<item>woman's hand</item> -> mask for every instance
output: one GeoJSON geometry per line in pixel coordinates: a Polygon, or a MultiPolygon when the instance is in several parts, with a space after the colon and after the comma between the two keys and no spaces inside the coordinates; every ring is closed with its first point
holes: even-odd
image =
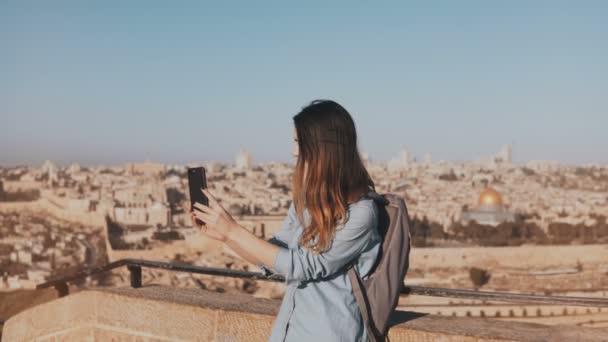
{"type": "Polygon", "coordinates": [[[237,224],[228,212],[221,206],[213,195],[207,190],[203,188],[203,192],[209,200],[209,206],[206,206],[201,203],[195,203],[193,208],[190,209],[193,225],[198,227],[204,235],[216,240],[222,241],[230,248],[247,261],[256,265],[262,264],[267,265],[272,265],[280,249],[281,248],[263,239],[259,238],[246,229],[237,224]],[[197,219],[203,222],[203,224],[197,224],[197,219]]]}
{"type": "Polygon", "coordinates": [[[225,242],[233,231],[240,227],[237,223],[225,209],[221,206],[213,195],[206,189],[202,189],[203,192],[209,200],[209,206],[206,206],[201,203],[195,203],[193,208],[191,208],[191,216],[193,224],[198,227],[203,234],[213,239],[225,242]],[[203,221],[202,225],[197,223],[196,219],[203,221]]]}

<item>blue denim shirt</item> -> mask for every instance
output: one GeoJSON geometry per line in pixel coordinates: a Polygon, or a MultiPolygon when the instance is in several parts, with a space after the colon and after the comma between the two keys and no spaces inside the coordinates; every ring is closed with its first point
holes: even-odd
{"type": "MultiPolygon", "coordinates": [[[[367,330],[362,320],[349,278],[344,266],[358,257],[355,266],[363,279],[367,277],[379,253],[381,239],[377,229],[377,207],[372,199],[363,198],[349,205],[347,219],[338,225],[331,247],[324,253],[316,254],[298,245],[298,238],[304,230],[297,217],[293,202],[288,211],[288,214],[282,226],[269,241],[281,247],[272,266],[276,272],[286,277],[286,291],[277,317],[274,323],[270,341],[304,341],[308,342],[337,341],[367,341],[367,330]]],[[[310,221],[310,214],[305,210],[303,215],[307,226],[310,221]]]]}

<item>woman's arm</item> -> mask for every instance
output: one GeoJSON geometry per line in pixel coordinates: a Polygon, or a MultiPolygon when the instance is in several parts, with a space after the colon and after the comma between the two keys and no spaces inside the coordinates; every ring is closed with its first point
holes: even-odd
{"type": "Polygon", "coordinates": [[[285,249],[258,237],[251,233],[246,229],[239,225],[231,230],[225,242],[226,244],[244,259],[251,263],[258,265],[262,264],[267,266],[272,267],[277,254],[280,249],[285,249]]]}
{"type": "Polygon", "coordinates": [[[199,203],[195,204],[191,211],[192,222],[196,224],[196,218],[205,223],[198,226],[204,234],[211,238],[224,242],[240,256],[248,262],[255,264],[273,265],[274,259],[280,247],[263,239],[259,238],[238,224],[207,189],[202,189],[203,193],[209,198],[209,207],[199,203]]]}
{"type": "MultiPolygon", "coordinates": [[[[280,229],[275,232],[272,237],[264,241],[283,248],[288,248],[289,241],[291,240],[296,229],[295,224],[297,220],[293,201],[289,207],[286,217],[280,229]]],[[[250,252],[245,248],[243,248],[237,243],[227,240],[226,244],[237,254],[250,263],[258,265],[264,264],[264,266],[272,266],[272,264],[263,263],[256,255],[250,252]]],[[[233,238],[236,242],[240,239],[246,240],[249,238],[238,236],[233,238]]]]}
{"type": "Polygon", "coordinates": [[[337,230],[331,248],[326,252],[317,254],[298,246],[294,248],[283,248],[259,238],[238,224],[221,206],[205,188],[204,193],[209,197],[210,207],[199,204],[194,205],[202,211],[193,210],[193,218],[198,218],[206,223],[201,228],[205,234],[224,242],[238,254],[246,260],[255,264],[261,264],[272,267],[280,274],[284,275],[287,280],[310,280],[324,278],[338,271],[362,252],[373,233],[377,220],[377,213],[373,202],[368,202],[349,209],[349,219],[341,229],[337,230]]]}
{"type": "Polygon", "coordinates": [[[281,248],[258,238],[242,227],[232,229],[225,243],[236,251],[243,250],[241,256],[245,258],[249,255],[252,259],[246,259],[253,263],[266,265],[274,269],[278,273],[284,276],[286,280],[308,281],[325,278],[339,271],[349,262],[357,257],[364,250],[373,234],[377,219],[377,214],[371,202],[371,206],[362,205],[351,210],[349,219],[342,228],[337,231],[331,247],[328,251],[318,254],[299,246],[292,248],[281,248]]]}
{"type": "Polygon", "coordinates": [[[326,278],[339,271],[348,263],[358,257],[368,244],[373,235],[377,219],[374,203],[369,202],[370,206],[363,204],[349,210],[350,216],[344,227],[336,231],[335,237],[329,250],[318,254],[299,246],[288,249],[280,249],[277,253],[273,267],[278,273],[283,275],[287,281],[293,280],[306,281],[326,278]]]}

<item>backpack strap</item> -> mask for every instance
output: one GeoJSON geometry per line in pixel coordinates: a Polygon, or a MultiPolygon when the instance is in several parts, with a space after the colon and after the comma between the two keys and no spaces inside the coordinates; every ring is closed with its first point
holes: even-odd
{"type": "Polygon", "coordinates": [[[361,315],[364,323],[366,327],[368,339],[371,342],[381,342],[385,340],[385,336],[377,336],[375,327],[370,317],[369,303],[365,292],[365,288],[360,277],[358,275],[353,263],[349,268],[348,273],[352,286],[354,295],[360,310],[361,315]]]}
{"type": "Polygon", "coordinates": [[[383,196],[372,190],[369,191],[369,192],[365,194],[365,197],[371,199],[375,200],[374,201],[383,205],[385,205],[389,204],[389,200],[387,199],[383,196]]]}

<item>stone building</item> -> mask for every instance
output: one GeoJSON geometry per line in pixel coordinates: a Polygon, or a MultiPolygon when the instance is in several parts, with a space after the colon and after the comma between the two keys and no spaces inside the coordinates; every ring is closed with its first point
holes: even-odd
{"type": "Polygon", "coordinates": [[[515,215],[507,209],[503,203],[502,196],[494,189],[490,187],[486,187],[479,195],[478,204],[474,209],[463,211],[461,215],[461,221],[463,224],[467,224],[471,221],[475,221],[480,224],[495,226],[503,222],[515,222],[515,215]]]}

